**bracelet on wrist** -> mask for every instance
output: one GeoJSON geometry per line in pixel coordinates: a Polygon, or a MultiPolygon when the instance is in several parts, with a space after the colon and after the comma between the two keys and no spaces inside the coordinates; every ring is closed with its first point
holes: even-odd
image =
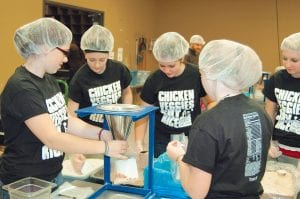
{"type": "Polygon", "coordinates": [[[98,133],[98,139],[101,140],[101,136],[104,129],[102,127],[98,133]]]}

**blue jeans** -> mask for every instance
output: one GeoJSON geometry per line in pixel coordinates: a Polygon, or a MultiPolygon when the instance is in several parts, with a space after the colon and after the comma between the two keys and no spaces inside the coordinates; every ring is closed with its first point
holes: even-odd
{"type": "Polygon", "coordinates": [[[54,178],[51,182],[55,183],[57,186],[55,187],[58,187],[64,183],[65,181],[65,180],[61,173],[60,173],[55,177],[57,178],[54,178]]]}
{"type": "MultiPolygon", "coordinates": [[[[2,188],[3,184],[4,185],[0,179],[0,199],[8,199],[10,198],[9,195],[8,191],[7,191],[3,189],[2,188]]],[[[60,174],[62,173],[58,174],[56,178],[54,178],[51,182],[55,183],[57,186],[55,187],[59,187],[62,184],[64,183],[64,179],[62,175],[60,174]]]]}

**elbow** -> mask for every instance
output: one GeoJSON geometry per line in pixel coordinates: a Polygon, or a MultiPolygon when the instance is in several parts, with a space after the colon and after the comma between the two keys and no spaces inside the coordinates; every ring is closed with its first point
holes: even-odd
{"type": "Polygon", "coordinates": [[[184,188],[190,197],[194,199],[204,199],[206,197],[207,193],[203,193],[198,190],[194,190],[189,188],[190,187],[184,187],[184,188]]]}
{"type": "Polygon", "coordinates": [[[191,186],[191,184],[185,181],[182,181],[182,185],[184,189],[188,194],[191,198],[196,199],[203,199],[207,196],[208,190],[201,188],[199,188],[197,184],[197,186],[191,186]]]}
{"type": "Polygon", "coordinates": [[[52,149],[56,149],[56,146],[54,140],[50,139],[47,139],[43,141],[43,144],[47,146],[47,147],[52,149]]]}

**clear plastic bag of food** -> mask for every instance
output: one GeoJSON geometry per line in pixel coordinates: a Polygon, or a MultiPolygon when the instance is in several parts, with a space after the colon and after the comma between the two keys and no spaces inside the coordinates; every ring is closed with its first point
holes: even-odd
{"type": "MultiPolygon", "coordinates": [[[[179,141],[181,144],[182,148],[186,151],[187,146],[188,142],[188,137],[183,133],[179,134],[173,134],[171,135],[171,139],[172,141],[175,140],[179,141]]],[[[173,179],[178,181],[180,180],[180,176],[179,169],[177,162],[172,161],[171,164],[171,171],[173,179]]]]}

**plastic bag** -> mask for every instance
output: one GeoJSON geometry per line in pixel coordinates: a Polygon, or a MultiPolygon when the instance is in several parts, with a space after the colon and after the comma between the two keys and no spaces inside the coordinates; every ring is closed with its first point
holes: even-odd
{"type": "MultiPolygon", "coordinates": [[[[172,141],[176,140],[180,142],[183,149],[186,151],[188,143],[188,137],[183,133],[179,134],[171,134],[171,139],[172,141]]],[[[177,162],[173,161],[171,161],[171,173],[174,180],[179,182],[180,180],[179,166],[178,166],[177,162]]]]}
{"type": "MultiPolygon", "coordinates": [[[[184,190],[180,182],[181,181],[174,180],[172,176],[171,169],[171,161],[166,153],[164,153],[158,157],[154,162],[153,175],[153,191],[156,195],[158,197],[172,198],[183,199],[190,198],[186,192],[184,190]]],[[[144,171],[145,186],[148,186],[148,167],[146,167],[144,171]]]]}

